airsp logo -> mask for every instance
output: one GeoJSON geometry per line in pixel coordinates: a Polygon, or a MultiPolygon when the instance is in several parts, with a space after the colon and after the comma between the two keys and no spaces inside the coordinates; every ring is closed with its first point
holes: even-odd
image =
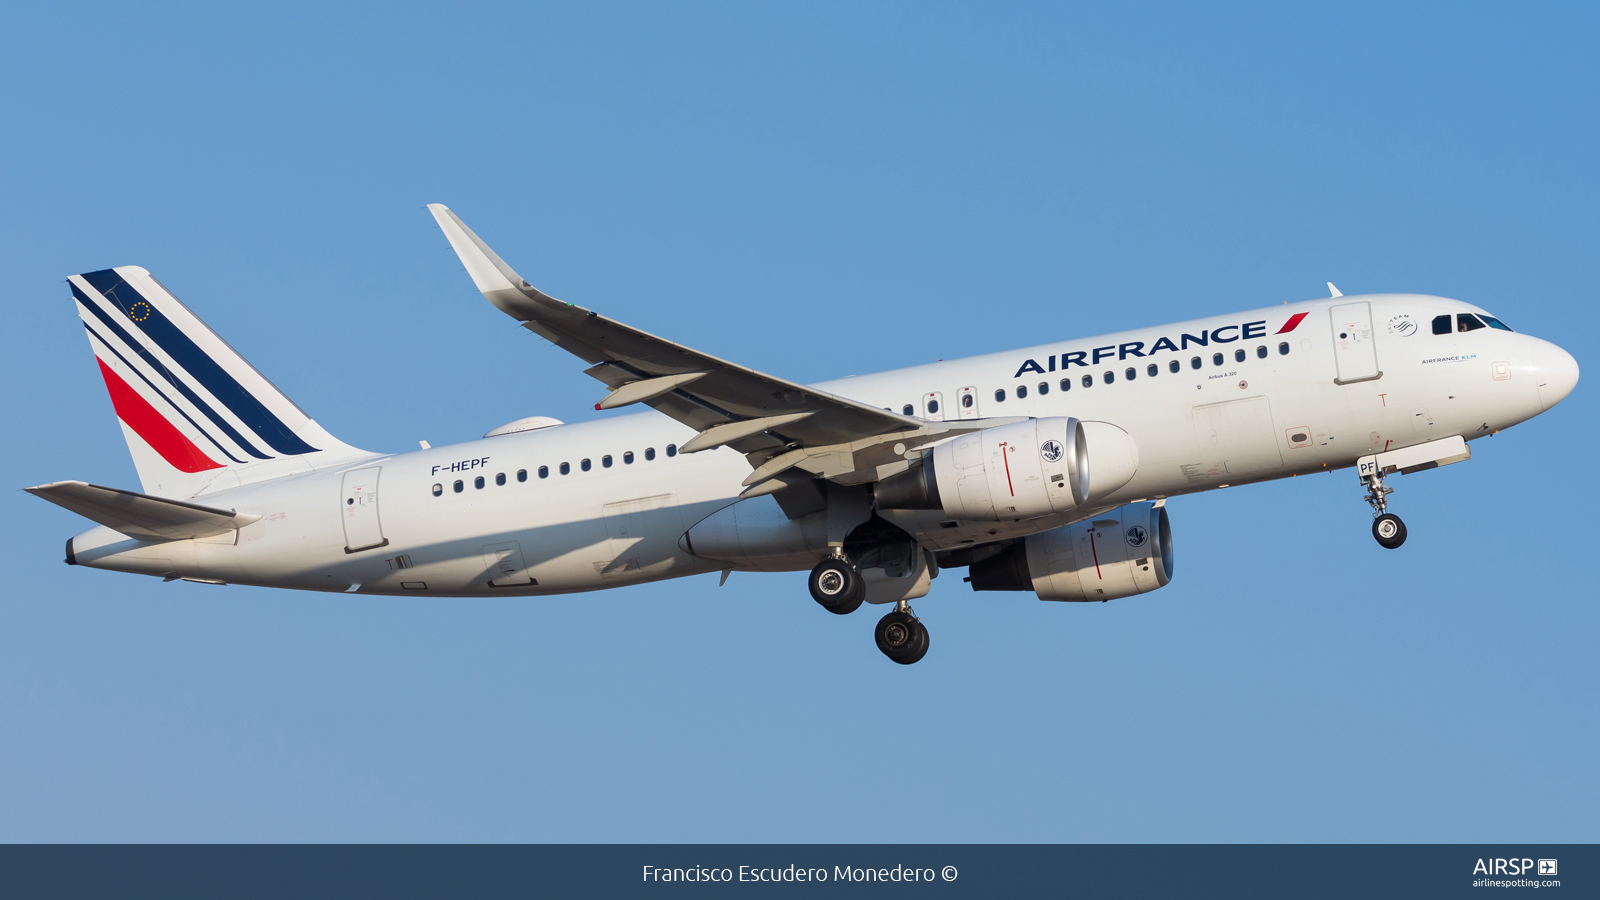
{"type": "Polygon", "coordinates": [[[1408,337],[1416,333],[1417,325],[1408,314],[1401,314],[1391,318],[1388,323],[1388,332],[1397,336],[1408,337]]]}
{"type": "Polygon", "coordinates": [[[1128,529],[1126,533],[1126,540],[1129,546],[1136,548],[1142,547],[1146,542],[1148,538],[1148,533],[1143,527],[1137,526],[1133,526],[1128,529]]]}
{"type": "Polygon", "coordinates": [[[1048,462],[1055,462],[1061,459],[1064,451],[1062,445],[1058,442],[1054,440],[1048,440],[1041,445],[1041,455],[1044,460],[1048,462]]]}

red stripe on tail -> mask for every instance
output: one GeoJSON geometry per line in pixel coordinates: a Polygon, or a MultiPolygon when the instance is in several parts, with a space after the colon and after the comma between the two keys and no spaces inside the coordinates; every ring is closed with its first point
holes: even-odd
{"type": "Polygon", "coordinates": [[[1276,334],[1282,334],[1290,332],[1294,330],[1308,314],[1307,312],[1300,312],[1292,316],[1276,334]]]}
{"type": "Polygon", "coordinates": [[[118,417],[131,428],[170,464],[184,473],[194,473],[223,466],[208,457],[102,361],[96,358],[118,417]]]}

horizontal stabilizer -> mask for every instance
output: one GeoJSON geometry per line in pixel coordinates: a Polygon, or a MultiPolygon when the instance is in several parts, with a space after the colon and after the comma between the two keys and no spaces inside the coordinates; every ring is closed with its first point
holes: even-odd
{"type": "Polygon", "coordinates": [[[137,540],[152,541],[168,541],[205,537],[227,532],[260,520],[260,514],[239,514],[232,510],[220,509],[75,481],[66,481],[25,488],[31,493],[137,540]]]}

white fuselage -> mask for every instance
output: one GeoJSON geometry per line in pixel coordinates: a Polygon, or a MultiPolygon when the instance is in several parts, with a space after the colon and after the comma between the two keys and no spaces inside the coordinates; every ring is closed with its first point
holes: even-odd
{"type": "MultiPolygon", "coordinates": [[[[1434,316],[1481,311],[1456,301],[1419,295],[1372,295],[1305,302],[1082,340],[1072,340],[824,383],[822,390],[921,418],[1068,417],[1115,424],[1130,435],[1136,448],[1136,474],[1095,509],[1348,466],[1364,455],[1460,434],[1470,440],[1524,421],[1559,401],[1571,385],[1541,393],[1540,381],[1565,352],[1535,337],[1494,329],[1432,334],[1434,316]],[[1368,302],[1379,377],[1341,378],[1333,309],[1368,302]],[[1299,313],[1307,314],[1287,334],[1276,333],[1299,313]]],[[[108,569],[296,589],[449,595],[540,594],[582,591],[737,567],[737,563],[693,556],[679,545],[686,529],[737,500],[751,464],[727,447],[689,455],[668,453],[695,433],[667,417],[649,411],[366,460],[203,495],[204,504],[262,516],[236,533],[194,540],[142,544],[101,526],[73,538],[76,563],[108,569]],[[347,553],[345,473],[379,466],[376,514],[384,545],[347,553]]],[[[911,533],[929,550],[944,550],[1049,530],[1083,516],[946,524],[940,512],[885,511],[882,515],[911,533]]],[[[813,557],[795,559],[791,568],[809,568],[813,557]]]]}

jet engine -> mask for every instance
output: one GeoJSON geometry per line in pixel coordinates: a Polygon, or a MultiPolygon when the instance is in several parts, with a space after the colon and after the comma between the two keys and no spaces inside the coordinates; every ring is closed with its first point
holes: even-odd
{"type": "Polygon", "coordinates": [[[1166,508],[1148,503],[1127,505],[1089,520],[1027,537],[998,554],[970,565],[968,580],[975,591],[1034,591],[1041,600],[1070,601],[1101,601],[1150,592],[1171,582],[1173,567],[1172,539],[1166,508]]]}
{"type": "Polygon", "coordinates": [[[1087,436],[1083,424],[1071,417],[1044,417],[960,435],[925,452],[919,465],[875,484],[874,493],[879,509],[936,509],[957,520],[990,520],[1031,518],[1068,511],[1084,504],[1091,494],[1087,436]]]}

